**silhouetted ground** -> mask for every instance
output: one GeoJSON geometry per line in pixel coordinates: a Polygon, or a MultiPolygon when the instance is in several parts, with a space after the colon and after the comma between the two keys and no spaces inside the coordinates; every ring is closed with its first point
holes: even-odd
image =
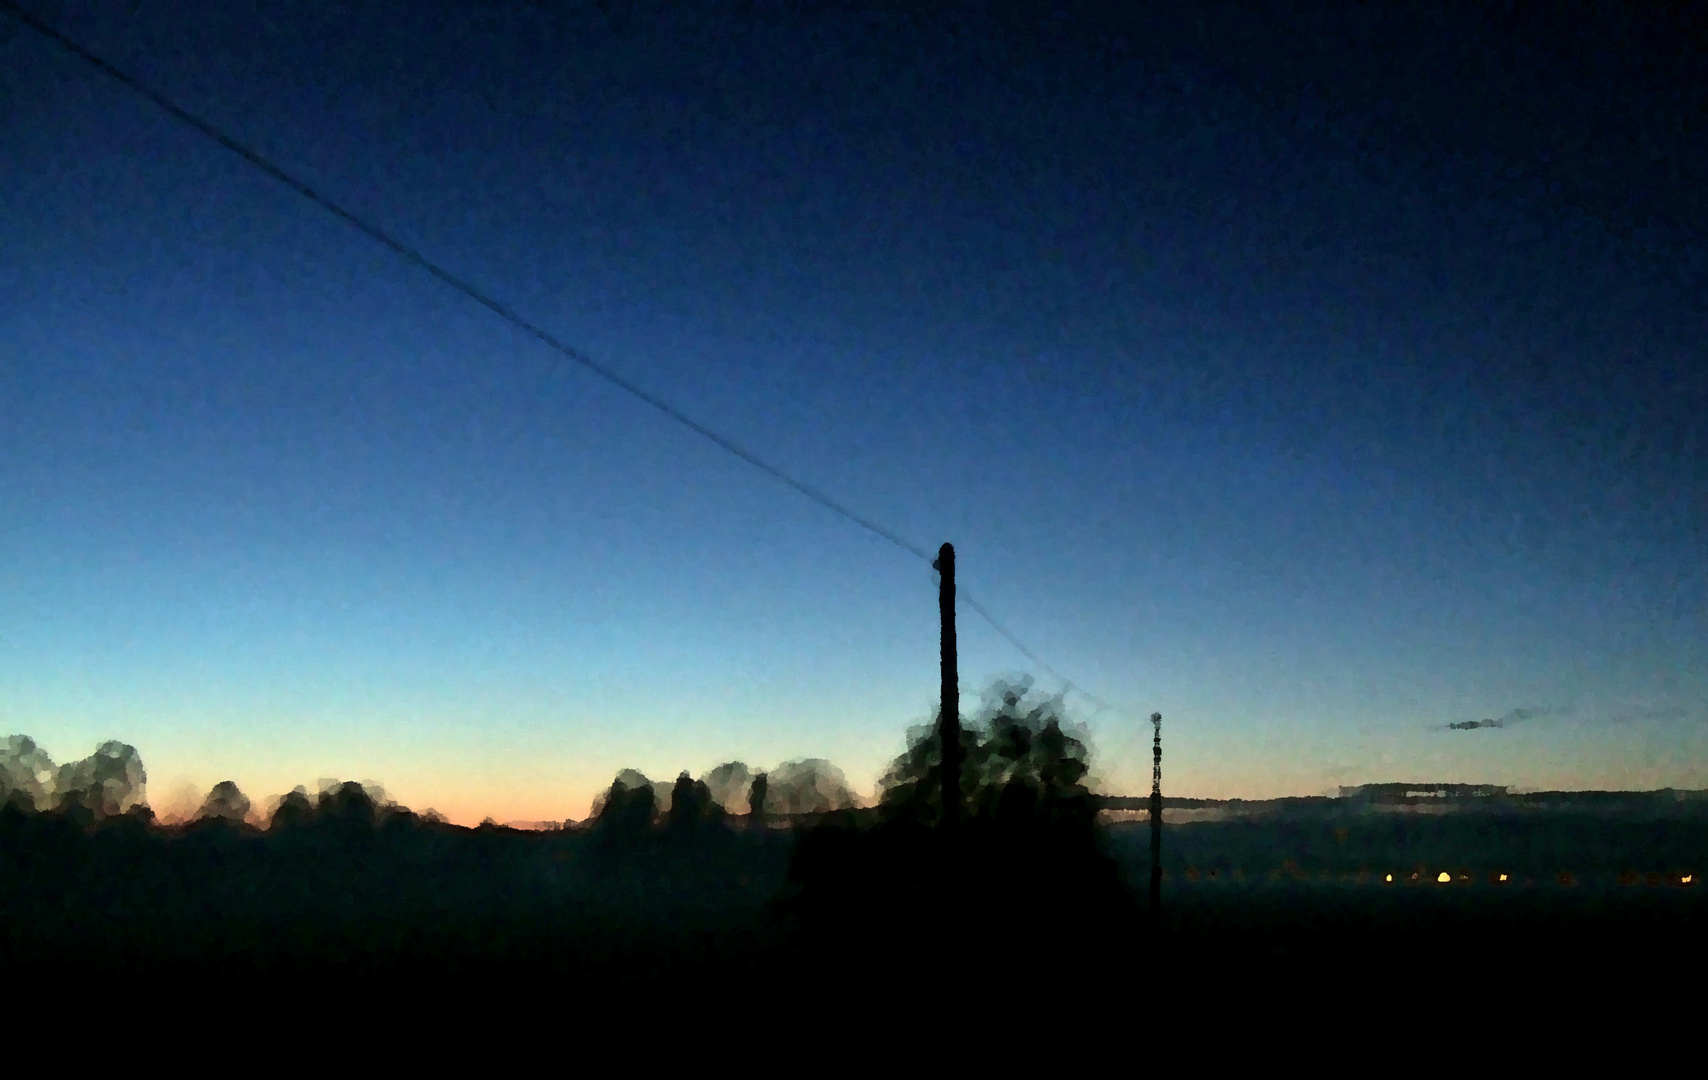
{"type": "MultiPolygon", "coordinates": [[[[686,834],[655,828],[629,836],[458,828],[398,815],[382,821],[332,818],[266,832],[216,819],[172,831],[121,817],[91,831],[66,815],[8,813],[0,826],[0,943],[8,972],[95,980],[184,978],[199,986],[376,976],[399,985],[535,986],[544,981],[587,992],[652,994],[687,985],[736,995],[744,985],[819,995],[915,994],[944,982],[1098,993],[1156,972],[1167,985],[1230,993],[1249,987],[1473,984],[1552,977],[1663,985],[1701,964],[1706,905],[1701,887],[1582,874],[1572,880],[1511,870],[1508,885],[1490,884],[1486,858],[1467,881],[1357,879],[1351,871],[1283,869],[1272,848],[1266,873],[1199,870],[1194,882],[1171,861],[1159,934],[1152,934],[1142,902],[1143,862],[1103,860],[1072,832],[967,823],[956,846],[906,820],[881,827],[834,820],[801,837],[728,823],[686,834]]],[[[1196,826],[1170,828],[1170,850],[1218,859],[1196,826]]],[[[1649,839],[1662,850],[1681,842],[1663,825],[1649,839]]],[[[1104,840],[1119,851],[1129,837],[1113,828],[1104,840]]]]}
{"type": "Polygon", "coordinates": [[[221,985],[250,978],[320,980],[340,972],[450,982],[545,976],[606,984],[647,985],[691,969],[726,969],[761,952],[763,904],[776,892],[787,862],[787,836],[725,829],[689,838],[656,830],[616,843],[595,832],[526,833],[492,827],[464,829],[397,813],[380,819],[357,799],[350,816],[329,813],[266,831],[217,819],[174,830],[153,827],[136,818],[113,818],[93,830],[65,815],[0,812],[0,951],[10,967],[46,979],[65,972],[79,977],[214,980],[221,985]]]}
{"type": "Polygon", "coordinates": [[[282,808],[267,831],[222,816],[164,829],[143,816],[0,809],[0,968],[13,983],[212,988],[365,985],[526,997],[539,991],[643,1002],[685,994],[731,1003],[759,994],[774,1008],[898,1007],[952,986],[974,1001],[1043,995],[1056,1002],[1119,1003],[1145,995],[1281,994],[1295,1006],[1368,987],[1456,993],[1480,986],[1670,987],[1702,966],[1708,895],[1698,882],[1708,823],[1692,817],[1630,821],[1583,815],[1461,818],[1402,815],[1185,824],[1165,827],[1165,911],[1153,927],[1144,902],[1149,833],[1145,825],[1094,826],[1078,795],[1042,801],[1025,782],[992,789],[949,841],[904,799],[880,811],[829,813],[808,829],[755,828],[722,812],[684,779],[668,813],[656,817],[652,788],[618,789],[593,827],[550,832],[458,828],[376,804],[354,785],[282,808]]]}
{"type": "Polygon", "coordinates": [[[1061,990],[1096,976],[1084,966],[1093,953],[1129,953],[1142,926],[1137,905],[1121,880],[1120,867],[1101,852],[1097,835],[1068,826],[973,819],[948,836],[906,819],[865,827],[830,821],[800,839],[780,910],[787,935],[781,943],[789,964],[833,957],[850,991],[881,994],[940,984],[944,977],[1034,987],[1057,985],[1061,990]]]}
{"type": "MultiPolygon", "coordinates": [[[[1683,988],[1701,968],[1708,936],[1708,894],[1700,886],[1700,863],[1708,838],[1703,822],[1687,820],[1618,821],[1575,814],[1475,819],[1374,815],[1319,822],[1236,822],[1171,826],[1165,830],[1165,901],[1155,954],[1183,993],[1200,994],[1243,988],[1317,995],[1290,999],[1346,1005],[1362,994],[1418,996],[1435,1010],[1475,1009],[1477,994],[1518,990],[1531,993],[1683,988]]],[[[1118,826],[1111,837],[1133,886],[1145,880],[1145,826],[1118,826]]]]}
{"type": "Polygon", "coordinates": [[[1199,983],[1283,986],[1290,981],[1355,987],[1471,990],[1505,985],[1626,987],[1640,983],[1668,984],[1695,980],[1701,967],[1705,909],[1700,893],[1671,888],[1636,895],[1571,893],[1550,883],[1497,895],[1428,886],[1401,887],[1390,894],[1363,895],[1321,887],[1268,887],[1262,895],[1216,897],[1191,892],[1171,896],[1162,923],[1178,978],[1199,983]]]}

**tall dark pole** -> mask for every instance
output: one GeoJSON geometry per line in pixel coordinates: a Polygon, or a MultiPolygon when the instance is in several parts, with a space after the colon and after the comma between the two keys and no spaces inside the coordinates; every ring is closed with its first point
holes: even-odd
{"type": "Polygon", "coordinates": [[[1162,830],[1161,761],[1160,730],[1161,713],[1153,713],[1151,719],[1153,726],[1153,780],[1149,813],[1151,840],[1150,851],[1151,868],[1149,898],[1153,918],[1160,914],[1162,873],[1161,860],[1162,830]]]}
{"type": "Polygon", "coordinates": [[[940,736],[942,751],[942,778],[941,793],[943,810],[942,823],[947,828],[955,827],[960,815],[960,725],[958,711],[958,676],[955,619],[955,566],[953,545],[944,542],[933,565],[940,575],[939,603],[940,607],[941,675],[940,736]]]}

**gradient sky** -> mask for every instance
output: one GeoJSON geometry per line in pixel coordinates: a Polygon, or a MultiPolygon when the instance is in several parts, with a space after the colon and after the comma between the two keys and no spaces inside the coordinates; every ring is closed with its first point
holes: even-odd
{"type": "MultiPolygon", "coordinates": [[[[61,31],[696,418],[927,548],[955,543],[962,582],[1047,661],[1118,708],[1085,717],[1110,791],[1146,790],[1150,711],[1164,712],[1168,791],[1210,797],[1316,794],[1345,782],[1430,779],[1548,787],[1708,787],[1708,277],[1700,27],[1590,27],[1217,17],[1116,25],[1090,4],[1080,14],[997,23],[815,13],[810,5],[639,5],[615,22],[593,5],[172,3],[55,4],[61,31]],[[1522,707],[1556,711],[1497,730],[1441,730],[1522,707]]],[[[0,733],[29,733],[62,762],[117,737],[141,749],[155,807],[229,777],[258,801],[325,776],[377,781],[402,802],[462,821],[577,818],[622,766],[662,778],[728,761],[828,757],[867,791],[937,694],[936,590],[930,570],[545,348],[53,44],[0,21],[0,733]]],[[[968,695],[1027,661],[963,609],[960,678],[968,695]]]]}

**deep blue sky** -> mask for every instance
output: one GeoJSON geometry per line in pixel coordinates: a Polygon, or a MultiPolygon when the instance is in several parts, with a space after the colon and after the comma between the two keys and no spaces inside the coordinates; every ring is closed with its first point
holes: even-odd
{"type": "MultiPolygon", "coordinates": [[[[59,29],[652,392],[927,548],[954,541],[964,583],[1053,665],[1124,710],[1086,716],[1111,789],[1144,789],[1150,710],[1165,713],[1170,791],[1260,797],[1399,778],[1536,786],[1708,786],[1708,336],[1702,26],[1228,16],[1118,23],[1102,13],[976,21],[659,4],[613,22],[590,4],[60,4],[59,29]],[[1520,707],[1557,711],[1502,730],[1438,730],[1520,707]]],[[[403,801],[463,818],[573,818],[621,766],[664,777],[723,761],[827,756],[867,789],[936,694],[936,596],[930,570],[566,361],[31,31],[0,30],[0,728],[29,733],[62,760],[117,736],[143,751],[154,802],[231,777],[257,799],[327,776],[378,780],[403,801]]],[[[963,610],[962,685],[969,694],[1027,661],[963,610]]]]}

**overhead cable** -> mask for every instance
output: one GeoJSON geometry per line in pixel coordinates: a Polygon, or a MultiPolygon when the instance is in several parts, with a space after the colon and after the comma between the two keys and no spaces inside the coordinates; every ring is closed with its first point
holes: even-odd
{"type": "MultiPolygon", "coordinates": [[[[19,8],[13,0],[0,0],[0,10],[46,37],[234,153],[260,171],[314,203],[577,364],[847,520],[929,564],[936,556],[761,458],[729,438],[713,430],[529,320],[505,304],[431,260],[419,250],[350,211],[262,155],[70,39],[51,26],[19,8]]],[[[1069,689],[1082,695],[1103,711],[1114,707],[1077,687],[1032,652],[977,601],[960,590],[960,598],[1021,653],[1069,689]]]]}

